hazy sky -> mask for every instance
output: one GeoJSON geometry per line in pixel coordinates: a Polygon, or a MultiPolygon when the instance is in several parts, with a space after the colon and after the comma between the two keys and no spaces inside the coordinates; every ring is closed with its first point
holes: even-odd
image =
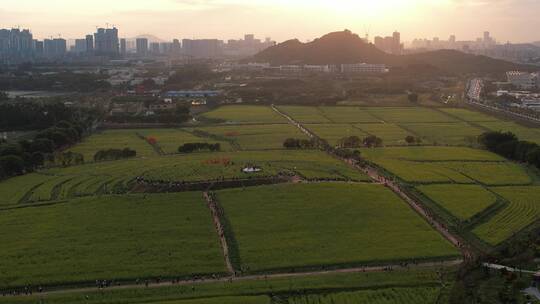
{"type": "Polygon", "coordinates": [[[278,41],[294,38],[306,40],[315,38],[325,33],[347,28],[363,36],[368,29],[372,36],[390,34],[395,30],[400,30],[404,39],[439,37],[444,40],[451,34],[456,34],[458,40],[473,39],[482,35],[483,30],[490,30],[499,41],[540,41],[540,0],[0,0],[0,28],[18,26],[31,29],[38,38],[61,35],[65,38],[77,38],[94,31],[96,26],[104,26],[108,23],[118,26],[122,37],[133,37],[140,34],[153,34],[164,39],[181,38],[239,38],[245,33],[253,33],[259,37],[269,36],[278,41]]]}

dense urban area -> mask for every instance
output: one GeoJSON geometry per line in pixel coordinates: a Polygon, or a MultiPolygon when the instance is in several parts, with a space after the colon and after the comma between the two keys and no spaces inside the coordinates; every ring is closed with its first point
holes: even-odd
{"type": "Polygon", "coordinates": [[[358,35],[349,30],[330,33],[308,42],[292,40],[281,43],[247,34],[239,40],[185,39],[166,42],[150,35],[122,39],[119,28],[108,26],[79,39],[34,39],[31,30],[0,29],[0,303],[294,304],[331,303],[415,304],[420,303],[540,303],[540,45],[500,43],[487,32],[475,41],[423,39],[404,44],[398,31],[387,37],[358,35]]]}

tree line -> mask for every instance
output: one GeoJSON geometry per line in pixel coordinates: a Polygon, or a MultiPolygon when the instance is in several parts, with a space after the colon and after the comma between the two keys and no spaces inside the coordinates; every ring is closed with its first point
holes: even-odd
{"type": "Polygon", "coordinates": [[[480,135],[479,142],[488,150],[509,159],[518,161],[528,163],[540,169],[540,146],[535,143],[521,140],[514,134],[510,132],[502,132],[498,131],[496,132],[487,132],[480,135]]]}
{"type": "Polygon", "coordinates": [[[104,161],[117,160],[131,158],[136,157],[137,153],[136,151],[129,148],[126,148],[122,149],[108,149],[100,150],[94,154],[94,161],[98,162],[100,161],[104,161]]]}
{"type": "Polygon", "coordinates": [[[17,142],[6,142],[0,143],[0,179],[6,178],[31,172],[47,163],[45,162],[59,163],[63,165],[81,164],[84,160],[82,155],[71,152],[63,153],[57,152],[68,146],[77,143],[82,139],[83,135],[90,126],[80,122],[61,121],[53,126],[37,133],[32,140],[21,140],[17,142]]]}
{"type": "Polygon", "coordinates": [[[221,150],[221,144],[219,143],[213,143],[215,144],[207,143],[186,143],[178,148],[178,152],[181,153],[192,153],[198,151],[205,151],[216,152],[221,150]]]}

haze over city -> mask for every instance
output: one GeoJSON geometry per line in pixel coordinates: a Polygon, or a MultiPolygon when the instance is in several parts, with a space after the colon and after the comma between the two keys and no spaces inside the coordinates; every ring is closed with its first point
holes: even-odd
{"type": "Polygon", "coordinates": [[[483,30],[489,30],[500,42],[527,42],[540,40],[540,34],[529,29],[540,27],[540,19],[535,16],[540,9],[540,2],[532,0],[496,0],[492,1],[470,0],[386,0],[376,1],[338,0],[334,1],[320,0],[275,1],[259,0],[119,0],[115,1],[97,0],[91,2],[83,1],[55,0],[48,1],[30,0],[23,1],[3,0],[0,10],[0,28],[20,27],[32,29],[35,37],[41,39],[59,35],[67,39],[79,37],[93,30],[98,26],[115,25],[122,29],[123,37],[133,37],[143,34],[152,34],[166,40],[174,38],[216,38],[221,39],[238,38],[247,31],[261,37],[269,36],[279,42],[289,39],[311,40],[327,32],[348,28],[362,35],[369,31],[370,36],[382,35],[398,29],[402,32],[402,41],[411,41],[416,38],[446,37],[453,35],[462,40],[475,39],[483,30]]]}

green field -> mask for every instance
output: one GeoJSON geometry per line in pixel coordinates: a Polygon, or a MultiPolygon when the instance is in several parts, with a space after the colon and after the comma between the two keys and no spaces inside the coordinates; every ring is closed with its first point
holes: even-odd
{"type": "Polygon", "coordinates": [[[271,298],[267,296],[239,296],[235,297],[226,297],[206,298],[202,299],[182,300],[176,301],[156,302],[146,303],[149,304],[271,304],[271,298]]]}
{"type": "Polygon", "coordinates": [[[452,122],[456,122],[456,119],[432,109],[421,107],[371,107],[366,109],[369,113],[380,120],[390,123],[431,123],[452,122]]]}
{"type": "Polygon", "coordinates": [[[474,127],[465,122],[458,122],[446,123],[440,122],[442,123],[412,123],[402,124],[402,126],[414,134],[422,138],[424,142],[437,144],[460,145],[476,145],[478,136],[486,131],[475,127],[474,127]]]}
{"type": "Polygon", "coordinates": [[[369,181],[368,177],[363,173],[320,151],[277,150],[275,151],[246,151],[211,153],[198,153],[182,155],[161,156],[106,162],[92,163],[64,168],[53,168],[0,182],[0,206],[8,207],[23,203],[43,201],[60,200],[102,194],[117,194],[126,193],[131,187],[129,182],[139,176],[152,180],[195,182],[226,179],[246,179],[258,177],[272,177],[280,174],[297,175],[310,180],[330,179],[337,180],[369,181]],[[261,172],[249,174],[243,173],[242,169],[249,165],[261,167],[261,172]]]}
{"type": "Polygon", "coordinates": [[[368,112],[365,108],[355,107],[321,107],[319,108],[325,117],[327,117],[332,123],[376,123],[381,121],[375,117],[368,112]]]}
{"type": "Polygon", "coordinates": [[[496,214],[486,222],[475,228],[473,231],[478,237],[493,245],[497,245],[511,237],[516,233],[525,228],[529,225],[540,219],[540,187],[535,186],[529,187],[508,187],[492,188],[493,191],[507,200],[509,204],[501,211],[496,214]]]}
{"type": "Polygon", "coordinates": [[[51,176],[46,176],[39,174],[27,174],[27,175],[15,177],[0,182],[0,207],[22,203],[22,200],[28,195],[30,191],[51,179],[51,176]]]}
{"type": "Polygon", "coordinates": [[[408,136],[413,134],[400,127],[395,124],[381,123],[371,123],[369,124],[356,124],[355,127],[361,130],[367,134],[375,135],[383,140],[383,145],[387,146],[398,145],[407,145],[405,138],[408,136]]]}
{"type": "Polygon", "coordinates": [[[327,141],[331,145],[337,145],[342,138],[352,136],[357,136],[362,139],[368,136],[368,134],[350,124],[305,124],[304,126],[309,130],[319,137],[327,141]]]}
{"type": "Polygon", "coordinates": [[[100,133],[97,133],[85,139],[80,143],[71,148],[70,151],[82,154],[84,157],[85,162],[94,162],[94,156],[99,150],[112,149],[120,149],[129,148],[137,151],[137,157],[145,157],[155,155],[157,154],[152,147],[144,140],[138,137],[137,134],[140,130],[108,130],[100,133]]]}
{"type": "Polygon", "coordinates": [[[278,106],[280,111],[284,112],[297,121],[301,123],[331,123],[331,121],[323,115],[322,111],[318,107],[300,106],[278,106]]]}
{"type": "Polygon", "coordinates": [[[432,200],[448,211],[453,215],[461,220],[467,220],[486,209],[495,203],[497,199],[496,196],[487,190],[480,186],[474,185],[456,185],[448,184],[446,185],[426,185],[418,187],[419,190],[432,200]]]}
{"type": "Polygon", "coordinates": [[[256,150],[279,149],[284,149],[283,144],[287,138],[295,138],[306,139],[308,137],[297,128],[289,124],[270,124],[266,125],[243,125],[225,126],[203,127],[197,129],[215,136],[232,141],[243,150],[256,150]]]}
{"type": "Polygon", "coordinates": [[[521,165],[506,161],[499,156],[483,150],[461,147],[392,147],[390,148],[362,149],[362,155],[367,159],[407,182],[418,183],[479,183],[487,185],[526,185],[531,184],[533,180],[525,168],[521,165]]]}
{"type": "Polygon", "coordinates": [[[259,106],[237,105],[233,105],[229,106],[223,106],[202,115],[207,118],[221,120],[230,123],[287,123],[287,120],[267,106],[259,106]]]}
{"type": "Polygon", "coordinates": [[[420,161],[503,161],[503,158],[493,153],[483,150],[461,147],[443,147],[440,146],[436,147],[397,147],[387,148],[363,149],[362,152],[368,159],[398,159],[420,161]]]}
{"type": "Polygon", "coordinates": [[[437,299],[440,293],[440,288],[432,287],[422,287],[418,288],[397,288],[348,292],[333,293],[321,295],[312,295],[293,297],[288,300],[288,304],[310,304],[314,303],[321,304],[347,304],[351,303],[358,304],[407,304],[430,303],[437,303],[437,299]]]}
{"type": "MultiPolygon", "coordinates": [[[[225,300],[268,295],[278,295],[285,302],[295,295],[302,295],[307,290],[316,294],[324,294],[330,291],[337,293],[342,292],[379,290],[392,288],[397,289],[410,288],[410,286],[421,289],[428,287],[440,286],[441,282],[438,273],[441,269],[437,267],[432,269],[414,269],[407,270],[397,269],[391,272],[371,273],[342,273],[291,278],[269,278],[265,280],[242,280],[225,283],[217,283],[197,284],[190,286],[167,286],[155,288],[122,289],[114,290],[107,289],[98,291],[86,292],[77,291],[52,294],[46,296],[38,295],[19,297],[0,297],[0,303],[19,304],[35,304],[41,301],[50,304],[102,304],[106,303],[125,304],[141,304],[156,303],[186,300],[199,300],[203,302],[221,298],[225,300]]],[[[450,284],[452,268],[442,268],[443,272],[448,273],[445,284],[450,284]]]]}
{"type": "Polygon", "coordinates": [[[248,271],[255,272],[267,270],[312,267],[327,265],[356,265],[364,263],[383,262],[421,258],[438,258],[458,255],[457,250],[418,216],[403,202],[390,191],[379,185],[334,183],[323,184],[281,185],[219,191],[217,195],[238,246],[239,264],[248,271]]]}
{"type": "Polygon", "coordinates": [[[157,277],[190,276],[194,274],[223,273],[225,269],[220,246],[211,218],[200,193],[187,193],[177,194],[135,195],[97,197],[74,200],[62,204],[4,211],[0,213],[2,248],[0,252],[0,286],[5,287],[13,286],[86,282],[92,282],[98,279],[128,279],[157,277]]]}
{"type": "Polygon", "coordinates": [[[200,137],[193,134],[184,129],[145,129],[143,130],[138,130],[137,132],[147,138],[152,138],[156,139],[158,146],[162,149],[164,153],[171,154],[178,153],[178,148],[182,145],[188,143],[221,143],[221,150],[227,151],[231,149],[229,143],[225,141],[217,141],[210,138],[200,137]]]}
{"type": "Polygon", "coordinates": [[[501,121],[495,122],[480,122],[479,124],[484,127],[493,131],[497,131],[510,132],[514,133],[520,140],[524,140],[534,142],[540,145],[540,130],[537,128],[531,128],[525,127],[513,122],[501,121]]]}
{"type": "Polygon", "coordinates": [[[453,116],[457,117],[462,120],[470,122],[493,122],[498,121],[498,119],[492,116],[487,115],[482,113],[460,108],[441,108],[440,110],[453,116]]]}

